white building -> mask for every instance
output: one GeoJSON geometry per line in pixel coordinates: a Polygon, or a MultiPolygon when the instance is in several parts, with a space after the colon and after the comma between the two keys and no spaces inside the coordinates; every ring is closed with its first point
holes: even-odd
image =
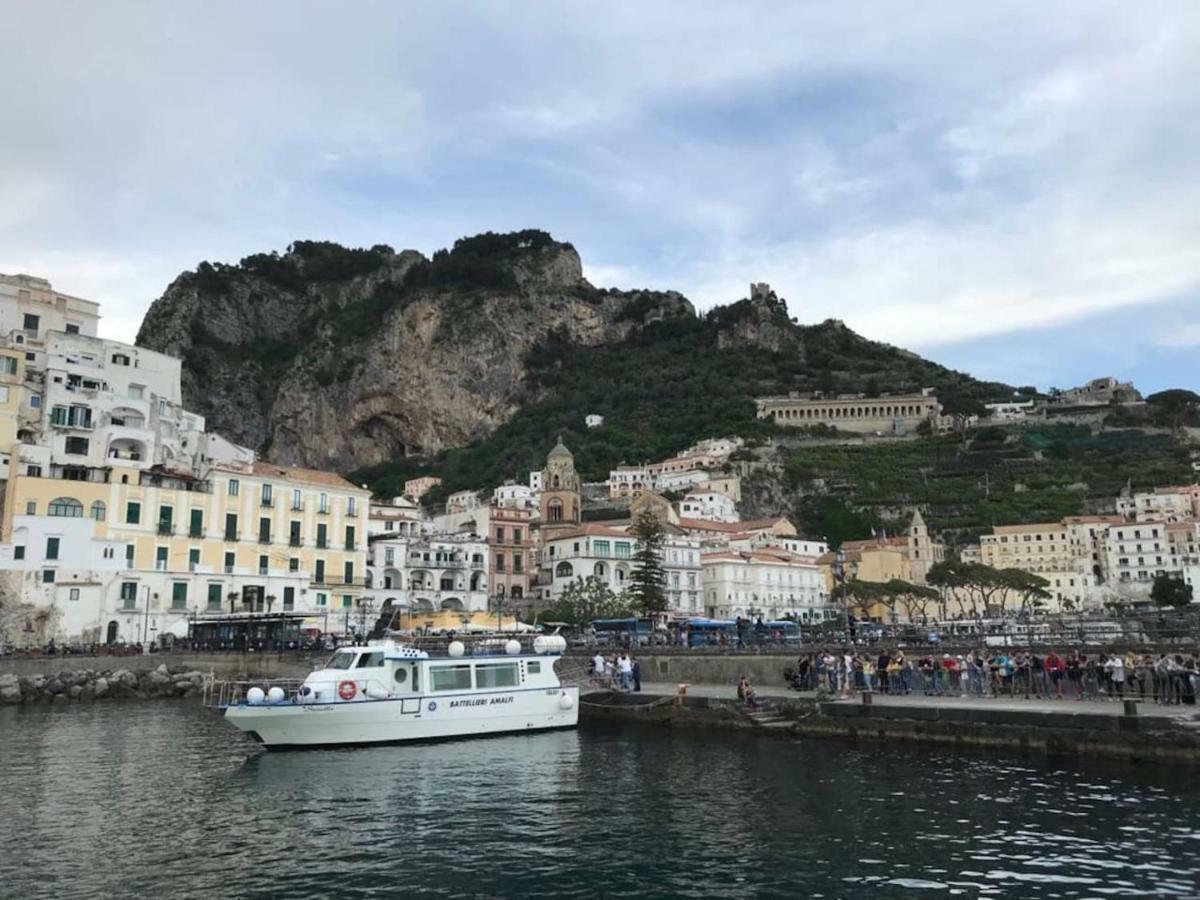
{"type": "Polygon", "coordinates": [[[543,470],[537,470],[529,472],[528,480],[528,484],[531,490],[536,494],[541,492],[543,488],[543,470]]]}
{"type": "Polygon", "coordinates": [[[721,522],[736,522],[739,518],[734,501],[725,493],[714,491],[692,491],[681,500],[678,507],[679,515],[684,518],[700,519],[721,522]]]}
{"type": "MultiPolygon", "coordinates": [[[[590,523],[547,542],[542,551],[543,568],[548,568],[552,576],[552,583],[542,586],[542,599],[552,603],[569,584],[595,577],[618,595],[627,589],[634,566],[633,557],[637,550],[637,540],[627,526],[613,526],[590,523]]],[[[702,600],[700,556],[700,540],[684,534],[665,534],[661,561],[666,582],[664,586],[671,614],[685,616],[700,613],[702,600]]]]}
{"type": "Polygon", "coordinates": [[[1160,487],[1152,491],[1133,493],[1123,492],[1117,499],[1117,512],[1129,521],[1150,522],[1156,521],[1171,522],[1200,518],[1200,483],[1191,485],[1160,487]]]}
{"type": "Polygon", "coordinates": [[[645,466],[621,465],[610,471],[608,480],[609,494],[611,498],[631,497],[649,488],[650,482],[649,474],[645,466]]]}
{"type": "Polygon", "coordinates": [[[478,492],[473,490],[463,490],[450,494],[446,499],[446,513],[470,512],[480,508],[483,504],[478,492]]]}
{"type": "Polygon", "coordinates": [[[744,446],[744,442],[742,438],[735,436],[718,438],[710,438],[699,441],[680,454],[685,457],[698,455],[707,456],[715,460],[725,460],[734,452],[744,446]]]}
{"type": "Polygon", "coordinates": [[[492,504],[501,507],[513,509],[537,509],[537,492],[529,486],[509,482],[496,488],[493,493],[492,504]]]}
{"type": "Polygon", "coordinates": [[[369,509],[367,533],[369,538],[381,535],[415,537],[421,534],[423,523],[420,507],[406,497],[397,497],[387,501],[371,501],[369,509]]]}
{"type": "Polygon", "coordinates": [[[604,422],[604,416],[597,414],[590,414],[585,417],[585,426],[590,429],[602,426],[604,422]]]}
{"type": "Polygon", "coordinates": [[[371,542],[369,558],[369,592],[380,607],[389,600],[393,605],[425,612],[436,610],[488,611],[488,545],[484,538],[474,533],[433,538],[383,537],[371,542]]]}
{"type": "Polygon", "coordinates": [[[1035,411],[1035,400],[1011,401],[984,404],[990,418],[997,421],[1019,421],[1025,419],[1035,411]]]}
{"type": "Polygon", "coordinates": [[[815,560],[778,549],[764,549],[748,551],[719,551],[702,554],[705,611],[709,617],[726,619],[739,617],[752,618],[762,617],[765,622],[791,616],[801,623],[822,621],[838,616],[838,609],[828,601],[824,577],[815,560]]]}

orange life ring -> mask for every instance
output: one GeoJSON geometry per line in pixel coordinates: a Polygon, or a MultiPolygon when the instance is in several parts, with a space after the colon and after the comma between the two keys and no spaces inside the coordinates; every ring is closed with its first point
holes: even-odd
{"type": "Polygon", "coordinates": [[[348,680],[343,680],[338,685],[338,695],[342,700],[347,701],[354,699],[357,693],[357,687],[354,681],[348,680]]]}

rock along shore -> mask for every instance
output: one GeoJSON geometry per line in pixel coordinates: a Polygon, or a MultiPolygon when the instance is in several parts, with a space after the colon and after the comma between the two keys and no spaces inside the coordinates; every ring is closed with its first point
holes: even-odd
{"type": "Polygon", "coordinates": [[[198,697],[208,674],[183,666],[169,666],[160,663],[156,668],[135,671],[127,668],[62,670],[48,674],[21,675],[13,673],[0,674],[0,705],[33,704],[59,704],[107,700],[174,698],[198,697]]]}

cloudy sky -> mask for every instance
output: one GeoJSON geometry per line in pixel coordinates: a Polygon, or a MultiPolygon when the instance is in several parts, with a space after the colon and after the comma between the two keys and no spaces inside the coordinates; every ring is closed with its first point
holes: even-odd
{"type": "Polygon", "coordinates": [[[703,307],[745,296],[749,281],[770,281],[802,322],[837,317],[868,336],[911,348],[978,375],[1049,387],[1104,374],[1133,378],[1146,389],[1200,383],[1200,6],[1194,2],[868,3],[391,3],[0,0],[0,122],[0,271],[40,273],[61,289],[103,302],[106,335],[131,340],[146,307],[176,274],[203,259],[231,261],[305,237],[433,251],[465,234],[539,226],[579,247],[589,278],[602,286],[675,288],[703,307]]]}

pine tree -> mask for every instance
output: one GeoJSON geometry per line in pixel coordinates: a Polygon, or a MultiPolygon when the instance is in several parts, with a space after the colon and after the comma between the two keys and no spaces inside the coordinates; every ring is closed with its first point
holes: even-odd
{"type": "Polygon", "coordinates": [[[665,590],[666,579],[662,564],[663,528],[658,518],[648,510],[640,514],[634,524],[633,531],[638,540],[628,592],[635,608],[646,614],[667,611],[667,600],[665,590]]]}

